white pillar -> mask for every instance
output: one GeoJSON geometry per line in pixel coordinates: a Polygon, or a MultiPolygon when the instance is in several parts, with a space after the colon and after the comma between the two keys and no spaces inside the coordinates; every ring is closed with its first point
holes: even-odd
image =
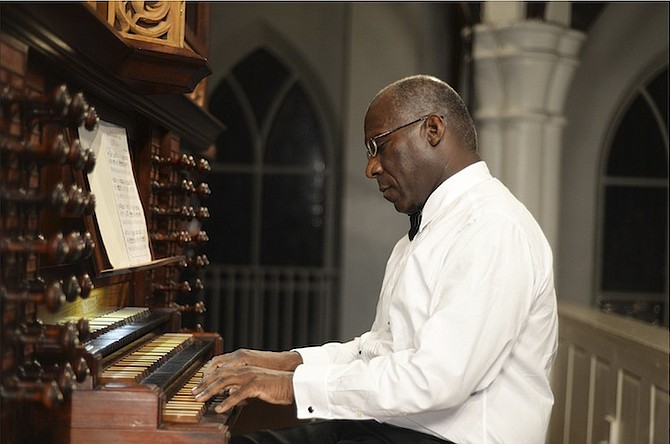
{"type": "Polygon", "coordinates": [[[496,177],[500,178],[534,215],[543,228],[552,246],[556,245],[558,230],[559,187],[564,102],[571,79],[578,64],[578,54],[586,35],[563,25],[523,19],[517,22],[501,21],[496,23],[476,25],[471,31],[474,36],[473,54],[474,96],[473,117],[477,124],[481,152],[496,177]]]}

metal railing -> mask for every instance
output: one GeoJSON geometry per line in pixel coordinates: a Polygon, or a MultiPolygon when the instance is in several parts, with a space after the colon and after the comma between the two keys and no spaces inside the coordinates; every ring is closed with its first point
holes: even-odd
{"type": "Polygon", "coordinates": [[[229,351],[240,347],[270,350],[283,350],[306,345],[315,345],[336,338],[339,321],[339,308],[336,297],[337,273],[330,269],[307,267],[242,266],[218,264],[210,264],[205,269],[203,280],[205,291],[207,329],[219,331],[224,340],[224,350],[229,351]]]}

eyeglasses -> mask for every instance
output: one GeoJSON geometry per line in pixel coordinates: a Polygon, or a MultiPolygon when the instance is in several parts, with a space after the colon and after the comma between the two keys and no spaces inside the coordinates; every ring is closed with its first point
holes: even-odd
{"type": "Polygon", "coordinates": [[[370,138],[366,142],[366,146],[367,154],[368,158],[372,158],[376,156],[378,152],[378,146],[376,141],[381,138],[389,135],[401,129],[419,122],[426,120],[431,114],[427,114],[419,118],[408,123],[402,125],[394,129],[381,133],[370,138]]]}

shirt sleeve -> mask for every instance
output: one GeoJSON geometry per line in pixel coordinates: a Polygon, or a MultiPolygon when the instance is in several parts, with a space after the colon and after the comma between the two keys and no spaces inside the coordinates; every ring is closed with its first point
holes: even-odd
{"type": "Polygon", "coordinates": [[[464,230],[448,251],[436,257],[435,253],[410,256],[403,272],[413,277],[401,282],[398,290],[403,296],[394,300],[390,308],[391,329],[393,344],[391,352],[368,360],[356,358],[356,342],[343,347],[304,352],[305,363],[296,369],[293,382],[299,418],[359,419],[370,418],[379,419],[445,409],[459,405],[472,394],[486,388],[500,371],[521,329],[532,300],[534,277],[533,249],[521,228],[513,221],[492,218],[475,223],[464,230]],[[333,358],[342,350],[346,350],[346,359],[333,358]]]}
{"type": "Polygon", "coordinates": [[[306,417],[319,417],[319,412],[324,410],[319,406],[328,404],[325,395],[327,388],[323,384],[319,376],[322,371],[326,371],[332,365],[348,363],[356,358],[360,338],[356,338],[346,343],[331,342],[321,346],[297,348],[293,350],[300,353],[303,363],[295,369],[293,381],[297,408],[298,412],[305,412],[306,417]],[[303,381],[302,389],[297,389],[297,381],[303,381]],[[318,390],[309,390],[309,387],[318,387],[318,390]]]}
{"type": "Polygon", "coordinates": [[[356,358],[360,338],[356,338],[346,343],[332,342],[319,346],[298,348],[291,350],[298,352],[301,356],[304,364],[315,364],[342,363],[347,363],[356,358]]]}

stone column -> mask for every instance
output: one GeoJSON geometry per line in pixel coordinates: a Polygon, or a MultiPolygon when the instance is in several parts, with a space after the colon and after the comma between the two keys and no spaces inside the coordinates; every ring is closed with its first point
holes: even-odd
{"type": "Polygon", "coordinates": [[[578,64],[578,54],[585,37],[583,33],[561,25],[535,20],[523,20],[512,23],[475,25],[473,29],[473,87],[474,93],[473,116],[478,128],[480,150],[495,176],[501,179],[534,215],[543,228],[552,246],[556,245],[558,229],[559,188],[561,157],[564,101],[574,72],[578,64]]]}

